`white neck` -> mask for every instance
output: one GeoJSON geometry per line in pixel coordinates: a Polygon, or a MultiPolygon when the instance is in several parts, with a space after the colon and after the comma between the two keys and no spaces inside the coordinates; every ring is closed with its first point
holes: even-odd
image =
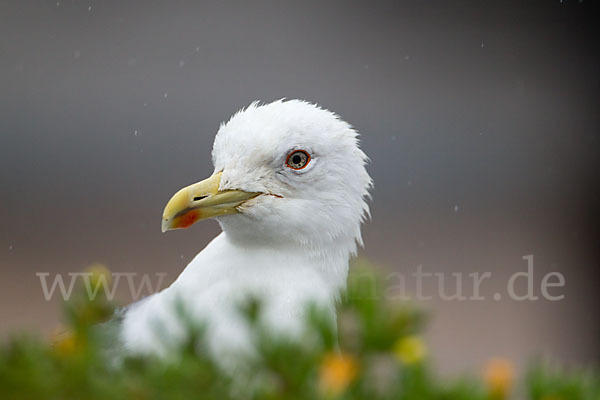
{"type": "Polygon", "coordinates": [[[228,241],[233,247],[242,250],[251,257],[251,253],[258,254],[266,253],[275,259],[296,259],[320,273],[324,279],[338,290],[345,289],[349,259],[356,254],[357,246],[355,236],[347,235],[335,237],[321,236],[319,241],[308,241],[300,239],[290,239],[289,237],[275,236],[244,229],[239,225],[231,225],[220,220],[219,222],[228,241]]]}
{"type": "MultiPolygon", "coordinates": [[[[335,242],[323,247],[317,247],[313,245],[288,242],[276,242],[263,240],[259,237],[250,238],[246,236],[232,235],[228,231],[224,231],[211,242],[188,265],[173,286],[182,286],[195,285],[195,291],[210,286],[212,280],[224,279],[229,281],[237,279],[248,281],[249,286],[254,282],[260,285],[262,281],[273,282],[291,279],[296,273],[301,274],[309,270],[313,271],[327,287],[329,293],[335,297],[345,288],[351,251],[349,247],[348,240],[335,242]],[[265,274],[270,278],[265,280],[265,274]]],[[[278,283],[294,289],[294,281],[278,283]]]]}

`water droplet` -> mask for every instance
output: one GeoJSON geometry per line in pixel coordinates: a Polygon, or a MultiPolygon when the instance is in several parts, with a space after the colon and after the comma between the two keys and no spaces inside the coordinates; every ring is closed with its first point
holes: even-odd
{"type": "Polygon", "coordinates": [[[88,12],[90,12],[92,8],[92,6],[89,6],[88,8],[88,12]]]}
{"type": "Polygon", "coordinates": [[[184,60],[180,60],[178,64],[180,66],[178,67],[183,67],[185,64],[184,60]]]}
{"type": "Polygon", "coordinates": [[[454,208],[454,212],[458,212],[459,207],[457,206],[459,205],[455,205],[454,208]]]}
{"type": "Polygon", "coordinates": [[[13,249],[13,245],[9,245],[9,251],[12,251],[13,249]]]}
{"type": "Polygon", "coordinates": [[[167,96],[167,92],[164,93],[164,98],[167,98],[168,94],[167,96]]]}
{"type": "Polygon", "coordinates": [[[138,136],[138,132],[139,134],[138,130],[134,130],[134,136],[138,136]]]}

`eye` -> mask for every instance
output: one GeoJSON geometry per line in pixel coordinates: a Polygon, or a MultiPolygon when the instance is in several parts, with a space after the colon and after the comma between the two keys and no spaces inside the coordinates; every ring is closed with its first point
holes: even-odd
{"type": "Polygon", "coordinates": [[[306,167],[310,161],[310,155],[306,151],[302,150],[297,150],[290,153],[287,157],[286,162],[286,166],[295,170],[299,170],[306,167]]]}

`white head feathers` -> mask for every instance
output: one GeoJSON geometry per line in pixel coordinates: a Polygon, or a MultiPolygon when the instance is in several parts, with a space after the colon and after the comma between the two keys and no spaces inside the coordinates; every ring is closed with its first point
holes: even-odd
{"type": "Polygon", "coordinates": [[[372,182],[365,168],[368,158],[359,147],[357,132],[335,114],[316,105],[300,100],[280,100],[263,106],[256,102],[238,112],[226,123],[222,124],[216,136],[212,153],[215,172],[222,171],[220,190],[234,189],[272,194],[258,196],[239,207],[240,214],[222,216],[217,218],[224,231],[235,240],[247,242],[267,242],[273,245],[300,245],[319,253],[325,248],[338,253],[355,254],[357,243],[362,244],[360,225],[369,212],[367,200],[372,182]],[[303,151],[310,157],[303,169],[293,169],[287,162],[287,157],[295,151],[303,151]]]}

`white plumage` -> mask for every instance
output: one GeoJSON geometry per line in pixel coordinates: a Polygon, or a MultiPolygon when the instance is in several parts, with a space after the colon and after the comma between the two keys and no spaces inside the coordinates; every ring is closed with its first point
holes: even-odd
{"type": "Polygon", "coordinates": [[[252,348],[244,322],[238,311],[238,303],[250,295],[262,298],[265,324],[276,333],[299,335],[302,331],[303,315],[309,302],[316,303],[335,317],[335,301],[347,278],[349,260],[361,242],[360,225],[368,213],[367,198],[371,180],[365,168],[367,157],[359,148],[356,130],[331,112],[301,100],[280,101],[264,105],[254,103],[237,113],[226,123],[222,124],[216,136],[212,153],[215,169],[212,178],[179,191],[168,204],[163,217],[163,229],[186,227],[200,219],[216,217],[223,231],[194,258],[170,287],[131,306],[126,312],[120,330],[120,336],[127,349],[136,352],[166,355],[171,347],[183,339],[184,329],[174,310],[176,302],[181,302],[194,318],[207,323],[206,339],[212,352],[220,357],[252,348]],[[297,150],[306,153],[309,157],[293,158],[301,164],[288,160],[297,150]],[[300,167],[306,158],[309,162],[298,170],[290,166],[300,167]]]}

